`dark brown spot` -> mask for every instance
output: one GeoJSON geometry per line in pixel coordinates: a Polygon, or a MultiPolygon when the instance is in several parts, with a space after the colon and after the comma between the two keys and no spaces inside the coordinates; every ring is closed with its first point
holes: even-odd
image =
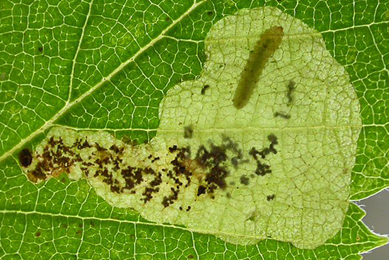
{"type": "Polygon", "coordinates": [[[280,117],[284,119],[290,119],[291,116],[288,114],[281,112],[276,112],[275,114],[274,112],[274,117],[280,117]]]}
{"type": "Polygon", "coordinates": [[[256,175],[263,176],[267,174],[272,172],[269,165],[260,161],[260,159],[265,159],[267,155],[271,154],[269,153],[277,154],[277,150],[275,149],[275,145],[279,143],[278,142],[277,137],[273,134],[268,135],[268,137],[270,143],[269,147],[266,147],[259,151],[254,147],[249,151],[249,155],[251,155],[257,163],[257,168],[255,172],[256,175]],[[257,156],[260,155],[260,158],[257,156]]]}
{"type": "Polygon", "coordinates": [[[144,196],[143,201],[146,203],[152,199],[153,198],[153,194],[159,192],[160,188],[158,187],[162,182],[162,174],[160,173],[157,174],[155,171],[150,168],[145,168],[144,173],[145,174],[149,174],[154,175],[154,179],[150,182],[148,187],[146,187],[144,192],[141,194],[144,196]]]}
{"type": "Polygon", "coordinates": [[[246,175],[242,175],[240,178],[240,183],[247,186],[248,184],[249,186],[249,179],[246,175]]]}
{"type": "Polygon", "coordinates": [[[264,176],[269,173],[273,173],[272,172],[269,165],[259,162],[257,162],[257,168],[255,172],[256,175],[260,176],[264,176]]]}
{"type": "Polygon", "coordinates": [[[31,165],[33,157],[32,159],[32,156],[31,151],[29,149],[25,148],[19,154],[19,159],[20,163],[23,167],[27,167],[31,165]]]}
{"type": "Polygon", "coordinates": [[[41,46],[38,48],[39,52],[43,52],[43,47],[41,46]]]}
{"type": "Polygon", "coordinates": [[[172,204],[178,199],[179,187],[171,187],[171,194],[168,196],[164,196],[162,203],[162,206],[163,204],[165,208],[166,207],[172,204]]]}
{"type": "Polygon", "coordinates": [[[56,140],[55,142],[54,137],[51,137],[49,140],[48,144],[52,147],[54,147],[56,144],[56,140]]]}
{"type": "Polygon", "coordinates": [[[275,194],[271,194],[273,195],[268,195],[267,197],[267,201],[271,201],[274,200],[275,196],[275,194]]]}
{"type": "Polygon", "coordinates": [[[209,150],[203,146],[200,146],[197,152],[195,160],[201,167],[208,170],[205,180],[207,188],[207,193],[213,193],[216,188],[225,189],[227,185],[225,179],[229,176],[229,172],[224,163],[229,159],[226,152],[227,150],[231,150],[238,158],[240,152],[235,146],[230,143],[228,138],[224,138],[223,144],[219,145],[210,144],[210,148],[209,150]]]}
{"type": "Polygon", "coordinates": [[[173,153],[173,152],[178,150],[178,149],[177,145],[173,145],[172,147],[169,147],[169,152],[173,153]]]}
{"type": "Polygon", "coordinates": [[[110,149],[111,150],[115,152],[117,154],[122,154],[122,153],[124,149],[125,148],[120,148],[114,144],[114,145],[111,146],[110,149]]]}
{"type": "Polygon", "coordinates": [[[293,94],[295,90],[295,82],[292,80],[290,80],[288,85],[287,86],[287,95],[286,93],[288,101],[287,103],[289,107],[293,102],[293,94]]]}
{"type": "Polygon", "coordinates": [[[193,136],[193,126],[191,125],[187,125],[189,126],[185,126],[184,129],[184,138],[192,138],[193,136]]]}
{"type": "Polygon", "coordinates": [[[97,151],[103,152],[107,150],[106,148],[102,147],[97,143],[95,143],[95,148],[96,146],[97,151]]]}
{"type": "Polygon", "coordinates": [[[121,139],[124,143],[134,146],[138,145],[138,141],[137,140],[133,140],[129,137],[125,135],[125,137],[124,135],[121,139]]]}
{"type": "Polygon", "coordinates": [[[193,136],[193,134],[194,130],[192,125],[188,125],[190,126],[185,126],[184,129],[184,138],[192,138],[193,136]]]}
{"type": "Polygon", "coordinates": [[[212,11],[208,11],[207,14],[209,16],[213,16],[214,14],[214,12],[212,11]]]}
{"type": "Polygon", "coordinates": [[[269,136],[268,134],[268,139],[271,143],[272,144],[278,144],[277,138],[274,134],[270,134],[269,136]]]}
{"type": "Polygon", "coordinates": [[[77,140],[75,144],[76,147],[80,150],[86,148],[90,148],[91,146],[86,139],[81,145],[81,140],[77,140]]]}
{"type": "Polygon", "coordinates": [[[36,233],[36,237],[40,237],[41,236],[41,232],[39,231],[37,232],[36,233]]]}
{"type": "Polygon", "coordinates": [[[154,159],[150,161],[153,163],[158,160],[160,160],[160,157],[156,157],[154,158],[152,158],[154,159]]]}
{"type": "Polygon", "coordinates": [[[162,201],[162,204],[165,208],[169,206],[170,205],[168,201],[168,198],[165,196],[162,201]]]}
{"type": "Polygon", "coordinates": [[[43,168],[43,163],[41,162],[39,162],[36,168],[36,169],[31,172],[29,172],[29,179],[35,182],[37,182],[39,180],[45,180],[47,177],[45,173],[44,175],[43,168]]]}
{"type": "Polygon", "coordinates": [[[202,185],[200,185],[197,192],[197,196],[199,196],[203,194],[205,194],[206,190],[206,187],[202,185]]]}
{"type": "Polygon", "coordinates": [[[207,84],[206,85],[205,84],[201,90],[201,94],[204,95],[206,91],[210,86],[207,84]]]}

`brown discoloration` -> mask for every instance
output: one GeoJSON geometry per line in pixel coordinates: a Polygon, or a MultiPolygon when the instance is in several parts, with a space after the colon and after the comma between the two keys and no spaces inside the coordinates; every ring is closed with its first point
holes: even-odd
{"type": "Polygon", "coordinates": [[[139,144],[137,140],[133,139],[132,139],[128,136],[125,135],[121,138],[122,142],[123,142],[129,145],[133,146],[137,146],[139,144]]]}
{"type": "Polygon", "coordinates": [[[283,112],[275,112],[274,115],[274,117],[280,117],[284,119],[290,119],[291,116],[290,115],[283,112]]]}
{"type": "Polygon", "coordinates": [[[192,138],[193,136],[194,130],[193,125],[187,125],[189,126],[185,126],[184,129],[184,138],[192,138]]]}
{"type": "Polygon", "coordinates": [[[247,62],[240,76],[239,82],[233,98],[233,105],[238,109],[243,108],[248,102],[261,75],[263,70],[267,63],[269,58],[273,55],[278,48],[281,43],[284,34],[282,27],[272,27],[264,32],[261,36],[259,41],[256,44],[253,51],[250,54],[247,62]]]}
{"type": "Polygon", "coordinates": [[[22,150],[21,151],[19,154],[19,160],[20,164],[24,167],[27,167],[31,165],[32,161],[33,158],[30,150],[26,148],[22,150]]]}
{"type": "MultiPolygon", "coordinates": [[[[174,144],[168,147],[166,151],[166,157],[162,158],[151,153],[145,154],[142,163],[130,164],[124,156],[128,156],[128,149],[134,149],[120,142],[103,145],[94,141],[86,141],[87,137],[75,138],[74,142],[70,144],[68,140],[64,142],[61,137],[50,137],[43,146],[39,154],[34,155],[34,160],[37,160],[33,167],[27,168],[27,176],[31,181],[36,182],[59,176],[63,173],[69,174],[75,171],[76,167],[82,171],[86,179],[94,178],[106,185],[108,190],[114,194],[136,194],[143,203],[147,203],[154,199],[158,198],[164,207],[168,207],[175,203],[183,192],[190,186],[198,199],[214,199],[219,195],[218,191],[225,191],[229,185],[234,186],[233,182],[227,183],[227,179],[231,174],[231,168],[238,168],[241,164],[250,162],[249,158],[245,157],[239,145],[232,139],[222,135],[222,140],[220,144],[216,144],[209,140],[206,145],[200,145],[192,156],[191,147],[180,147],[174,144]],[[166,160],[165,164],[156,161],[166,160]]],[[[257,162],[257,175],[264,175],[269,172],[269,166],[259,160],[271,153],[277,153],[274,147],[277,143],[277,138],[272,134],[267,137],[271,144],[259,151],[253,148],[250,154],[257,162]]],[[[240,184],[248,185],[250,179],[245,175],[240,178],[240,184]]],[[[188,136],[192,134],[193,129],[190,125],[186,131],[188,136]]],[[[192,208],[188,205],[187,212],[192,208]]],[[[67,182],[63,176],[62,181],[67,182]]]]}
{"type": "Polygon", "coordinates": [[[295,85],[296,85],[294,81],[292,80],[290,80],[288,85],[287,86],[287,92],[286,96],[287,94],[288,103],[287,103],[289,107],[292,104],[294,99],[293,98],[293,94],[296,88],[295,85]]]}
{"type": "Polygon", "coordinates": [[[36,183],[37,182],[40,180],[46,180],[47,177],[46,174],[44,174],[42,169],[41,166],[37,166],[36,170],[34,170],[30,172],[28,172],[27,176],[29,179],[31,181],[36,183]]]}
{"type": "Polygon", "coordinates": [[[224,190],[227,186],[226,179],[229,175],[230,171],[226,166],[231,156],[236,159],[238,165],[243,162],[243,155],[237,144],[227,137],[223,137],[223,141],[221,145],[216,145],[211,142],[208,148],[201,144],[192,160],[191,157],[190,147],[179,148],[175,145],[169,147],[169,153],[177,153],[175,159],[170,163],[174,166],[173,171],[168,173],[168,177],[174,181],[178,186],[172,190],[172,198],[168,197],[165,197],[162,202],[164,206],[171,204],[176,197],[175,194],[175,190],[180,190],[182,186],[187,187],[193,183],[193,184],[197,186],[196,196],[199,197],[208,194],[211,199],[215,198],[214,192],[219,189],[224,190]],[[185,180],[181,180],[183,176],[185,180]]]}
{"type": "Polygon", "coordinates": [[[117,154],[122,154],[124,149],[123,147],[119,148],[118,146],[114,144],[114,145],[111,146],[110,149],[111,150],[115,152],[117,154]]]}
{"type": "Polygon", "coordinates": [[[210,88],[210,85],[206,84],[206,86],[205,84],[201,90],[201,94],[204,95],[207,89],[210,88]]]}
{"type": "Polygon", "coordinates": [[[267,201],[271,201],[274,200],[275,196],[275,194],[271,194],[273,195],[268,195],[267,197],[267,201]]]}
{"type": "Polygon", "coordinates": [[[248,185],[249,185],[250,180],[249,179],[246,175],[242,175],[240,178],[240,183],[247,186],[248,185]]]}
{"type": "Polygon", "coordinates": [[[200,185],[197,192],[197,196],[199,196],[206,193],[206,187],[201,185],[200,185]]]}
{"type": "Polygon", "coordinates": [[[257,163],[257,167],[255,173],[256,175],[260,176],[264,176],[267,174],[272,173],[272,170],[270,169],[270,165],[267,164],[261,161],[261,159],[265,159],[270,153],[276,154],[279,152],[275,149],[275,145],[279,143],[278,142],[277,137],[273,134],[267,135],[270,142],[270,143],[269,147],[266,147],[259,151],[254,147],[249,151],[249,155],[251,155],[256,162],[257,163]]]}

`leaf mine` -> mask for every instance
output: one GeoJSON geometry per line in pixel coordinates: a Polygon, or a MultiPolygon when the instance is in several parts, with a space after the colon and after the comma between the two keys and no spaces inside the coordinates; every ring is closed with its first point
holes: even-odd
{"type": "Polygon", "coordinates": [[[185,226],[188,230],[214,235],[228,242],[239,244],[252,244],[267,238],[290,242],[298,248],[317,248],[341,229],[349,203],[350,174],[355,162],[356,144],[361,128],[361,123],[358,99],[345,70],[328,52],[320,33],[310,28],[301,21],[270,6],[249,10],[241,10],[237,14],[225,17],[212,27],[205,40],[207,60],[202,73],[196,80],[181,82],[169,90],[160,105],[160,123],[155,137],[148,144],[137,144],[128,140],[118,140],[104,131],[76,131],[63,127],[53,128],[31,154],[31,163],[20,161],[29,180],[37,184],[66,172],[71,180],[86,179],[99,195],[113,206],[133,209],[149,221],[185,226]],[[254,69],[249,75],[245,68],[254,69]],[[265,46],[266,38],[271,47],[265,46]]]}

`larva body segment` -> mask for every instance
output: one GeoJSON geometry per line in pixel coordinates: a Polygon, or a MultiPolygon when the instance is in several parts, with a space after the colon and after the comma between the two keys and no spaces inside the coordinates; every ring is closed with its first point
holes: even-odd
{"type": "Polygon", "coordinates": [[[261,36],[259,41],[256,44],[253,51],[252,50],[250,54],[247,62],[241,74],[237,89],[236,89],[233,100],[233,104],[237,109],[241,109],[247,104],[260,77],[264,68],[267,64],[268,60],[275,52],[279,47],[281,43],[284,33],[282,27],[272,27],[264,32],[261,36]]]}

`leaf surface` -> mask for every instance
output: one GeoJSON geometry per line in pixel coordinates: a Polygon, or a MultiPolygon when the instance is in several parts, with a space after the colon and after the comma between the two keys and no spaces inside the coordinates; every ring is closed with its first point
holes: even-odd
{"type": "MultiPolygon", "coordinates": [[[[360,222],[364,214],[356,205],[350,204],[342,230],[333,238],[314,250],[298,249],[288,243],[267,239],[255,245],[244,246],[227,243],[213,236],[189,231],[185,227],[150,223],[132,211],[112,207],[97,195],[86,181],[71,181],[65,176],[36,185],[29,182],[18,164],[18,152],[23,148],[36,146],[52,126],[59,125],[77,129],[109,131],[118,138],[126,136],[139,142],[149,141],[155,136],[159,123],[159,105],[169,89],[181,82],[195,79],[200,75],[206,60],[204,39],[213,25],[222,18],[234,14],[240,9],[264,6],[263,1],[215,1],[198,2],[178,1],[105,2],[101,1],[62,1],[58,3],[47,1],[1,1],[0,6],[0,214],[1,221],[0,238],[0,255],[5,259],[38,259],[57,258],[100,259],[104,258],[167,259],[191,258],[216,259],[359,259],[361,253],[386,243],[387,239],[375,235],[360,222]]],[[[328,2],[312,0],[303,4],[295,1],[268,1],[266,5],[274,6],[282,11],[299,19],[322,34],[327,48],[336,61],[345,67],[359,100],[363,128],[358,140],[356,162],[351,174],[350,192],[352,201],[365,198],[387,187],[389,182],[388,159],[389,142],[388,125],[388,72],[389,34],[388,30],[389,6],[378,1],[360,1],[354,4],[347,1],[328,2]]]]}

